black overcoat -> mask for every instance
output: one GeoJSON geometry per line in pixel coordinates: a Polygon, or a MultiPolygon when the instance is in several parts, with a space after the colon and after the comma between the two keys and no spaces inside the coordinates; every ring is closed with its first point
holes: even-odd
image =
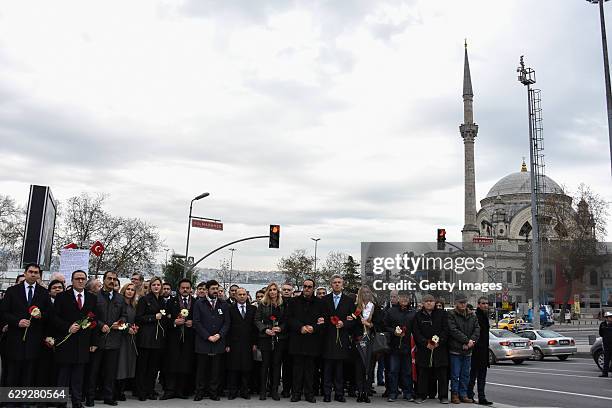
{"type": "MultiPolygon", "coordinates": [[[[193,328],[182,325],[176,326],[174,322],[184,308],[182,304],[182,296],[172,297],[167,303],[166,306],[171,316],[168,329],[166,352],[164,357],[166,372],[188,374],[193,372],[195,357],[194,358],[195,348],[195,332],[193,328]]],[[[193,310],[196,299],[189,295],[187,309],[189,313],[185,320],[189,320],[193,321],[193,310]]]]}
{"type": "Polygon", "coordinates": [[[74,290],[68,290],[57,295],[54,304],[54,311],[53,316],[56,329],[58,336],[55,340],[55,361],[59,364],[80,364],[89,362],[90,346],[94,345],[92,336],[97,327],[97,304],[96,295],[87,291],[83,291],[84,298],[82,307],[79,311],[77,301],[75,298],[74,290]],[[75,333],[69,336],[67,340],[61,344],[60,343],[69,333],[69,329],[72,324],[83,321],[87,317],[89,313],[93,313],[96,326],[85,329],[80,329],[75,333]]]}
{"type": "Polygon", "coordinates": [[[333,292],[321,298],[323,304],[325,316],[325,323],[323,331],[324,339],[323,358],[327,359],[342,360],[348,359],[351,355],[351,337],[352,329],[356,322],[352,319],[347,319],[355,312],[355,300],[344,294],[341,295],[337,308],[335,308],[333,298],[333,292]],[[343,327],[338,329],[333,325],[331,321],[334,316],[343,322],[343,327]]]}
{"type": "Polygon", "coordinates": [[[302,295],[292,299],[288,308],[288,321],[290,334],[289,343],[289,353],[295,355],[311,356],[315,357],[321,355],[321,350],[325,323],[321,324],[317,324],[318,318],[324,318],[325,313],[322,301],[314,296],[307,298],[302,295]],[[301,328],[307,324],[313,327],[313,333],[301,334],[301,328]]]}
{"type": "Polygon", "coordinates": [[[477,308],[476,313],[480,330],[480,334],[472,353],[471,365],[475,368],[489,367],[489,333],[490,325],[488,317],[484,312],[477,308]]]}
{"type": "Polygon", "coordinates": [[[412,329],[415,312],[407,308],[403,309],[399,306],[390,308],[386,311],[384,319],[385,331],[390,333],[390,351],[395,353],[398,352],[402,354],[410,354],[411,350],[411,344],[410,337],[412,333],[412,329]],[[402,337],[395,335],[395,331],[398,326],[401,328],[405,328],[405,335],[402,337]]]}
{"type": "Polygon", "coordinates": [[[418,366],[425,367],[429,367],[431,362],[433,367],[446,367],[449,365],[448,348],[448,337],[449,335],[446,314],[444,310],[434,309],[430,315],[423,310],[419,310],[415,316],[412,327],[412,332],[417,348],[416,362],[418,366]],[[435,350],[432,359],[431,352],[427,347],[427,342],[432,339],[434,335],[439,337],[439,345],[435,350]]]}
{"type": "Polygon", "coordinates": [[[286,343],[288,338],[287,311],[287,302],[285,300],[280,306],[266,305],[259,303],[255,317],[255,324],[258,334],[258,348],[263,351],[273,351],[273,341],[286,343]],[[275,337],[267,335],[265,331],[275,326],[279,326],[281,330],[275,337]],[[275,321],[270,320],[273,315],[275,317],[275,321]]]}
{"type": "Polygon", "coordinates": [[[109,293],[102,290],[97,295],[97,318],[98,324],[93,333],[93,342],[98,348],[106,350],[116,350],[120,349],[122,332],[118,329],[112,329],[107,333],[102,333],[102,328],[105,324],[111,327],[113,323],[118,321],[127,322],[127,310],[125,301],[122,295],[114,290],[112,300],[109,300],[109,293]]]}
{"type": "Polygon", "coordinates": [[[161,297],[156,297],[153,293],[149,293],[138,300],[136,311],[136,323],[139,327],[137,335],[137,343],[138,347],[148,349],[163,349],[165,346],[169,322],[172,317],[168,310],[165,309],[165,300],[161,297]],[[166,314],[159,320],[156,319],[156,314],[161,313],[162,309],[166,314]]]}
{"type": "Polygon", "coordinates": [[[206,297],[197,300],[194,307],[193,320],[193,326],[196,332],[195,345],[195,352],[199,354],[221,354],[225,353],[225,348],[231,321],[230,322],[229,308],[228,303],[219,299],[216,300],[214,309],[206,297]],[[209,341],[207,338],[216,334],[220,334],[220,339],[214,343],[209,341]]]}
{"type": "Polygon", "coordinates": [[[0,310],[2,314],[2,319],[8,326],[8,331],[6,334],[6,356],[12,360],[19,361],[36,359],[39,357],[43,340],[48,329],[46,327],[52,322],[52,309],[48,291],[43,287],[38,284],[35,285],[31,306],[28,306],[25,286],[24,282],[8,288],[0,306],[0,310]],[[30,314],[28,310],[32,306],[38,306],[41,312],[41,319],[32,318],[30,326],[27,331],[26,339],[23,342],[23,337],[26,329],[18,326],[20,320],[30,318],[30,314]]]}
{"type": "Polygon", "coordinates": [[[230,327],[227,344],[230,348],[228,358],[228,369],[238,371],[250,371],[253,364],[253,353],[252,348],[257,342],[257,330],[254,321],[257,308],[247,303],[245,317],[243,318],[239,311],[237,302],[229,306],[230,320],[230,327]]]}

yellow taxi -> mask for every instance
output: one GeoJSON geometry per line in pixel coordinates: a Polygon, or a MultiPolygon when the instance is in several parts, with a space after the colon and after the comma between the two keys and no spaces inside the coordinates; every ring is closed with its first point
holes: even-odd
{"type": "Polygon", "coordinates": [[[506,318],[499,321],[497,327],[500,329],[505,329],[511,331],[513,330],[515,325],[524,323],[524,320],[519,318],[520,319],[510,319],[506,318]]]}

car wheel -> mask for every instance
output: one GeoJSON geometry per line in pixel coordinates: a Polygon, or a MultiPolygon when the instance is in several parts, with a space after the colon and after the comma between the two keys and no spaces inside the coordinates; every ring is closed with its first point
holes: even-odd
{"type": "Polygon", "coordinates": [[[604,356],[602,350],[597,350],[594,355],[594,359],[599,369],[602,370],[603,368],[604,360],[604,356]]]}
{"type": "Polygon", "coordinates": [[[522,359],[514,359],[512,360],[514,364],[518,365],[523,363],[525,361],[522,359]]]}
{"type": "Polygon", "coordinates": [[[494,354],[490,349],[489,352],[489,365],[493,365],[497,363],[497,360],[494,354]]]}
{"type": "Polygon", "coordinates": [[[558,359],[562,361],[564,361],[568,359],[569,355],[563,355],[561,356],[557,356],[558,359]]]}
{"type": "Polygon", "coordinates": [[[542,361],[544,360],[544,356],[542,351],[538,348],[534,348],[533,351],[533,359],[537,361],[542,361]]]}

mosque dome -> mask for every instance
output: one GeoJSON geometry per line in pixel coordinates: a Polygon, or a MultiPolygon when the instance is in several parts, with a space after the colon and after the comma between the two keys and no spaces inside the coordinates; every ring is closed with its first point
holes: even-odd
{"type": "MultiPolygon", "coordinates": [[[[530,172],[528,172],[525,164],[523,164],[521,171],[509,174],[498,181],[489,191],[486,198],[494,198],[498,196],[517,194],[531,194],[531,185],[530,172]]],[[[543,193],[559,194],[563,194],[563,190],[554,180],[547,176],[544,176],[543,193]]]]}

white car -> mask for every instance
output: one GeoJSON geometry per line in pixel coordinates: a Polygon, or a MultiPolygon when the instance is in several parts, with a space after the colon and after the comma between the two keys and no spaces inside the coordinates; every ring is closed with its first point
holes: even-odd
{"type": "Polygon", "coordinates": [[[504,360],[511,360],[516,364],[521,364],[524,360],[531,359],[533,355],[532,341],[504,329],[491,329],[489,337],[489,363],[494,364],[499,361],[504,360]]]}
{"type": "Polygon", "coordinates": [[[574,339],[550,330],[524,330],[519,333],[519,335],[532,341],[533,347],[533,359],[541,361],[547,356],[552,356],[556,357],[560,360],[565,360],[570,356],[577,352],[577,348],[574,339]]]}

